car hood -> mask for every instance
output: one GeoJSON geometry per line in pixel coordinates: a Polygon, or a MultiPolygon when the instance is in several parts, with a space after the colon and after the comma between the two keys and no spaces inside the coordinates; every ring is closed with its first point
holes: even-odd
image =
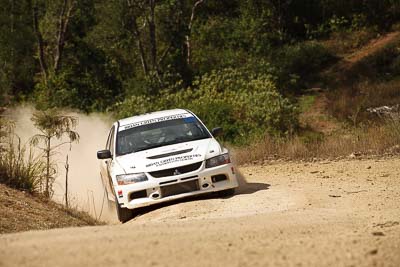
{"type": "Polygon", "coordinates": [[[203,161],[214,156],[221,154],[222,148],[218,142],[213,138],[209,138],[200,140],[170,145],[120,156],[115,159],[116,163],[123,169],[125,173],[130,173],[149,172],[177,167],[203,161]]]}

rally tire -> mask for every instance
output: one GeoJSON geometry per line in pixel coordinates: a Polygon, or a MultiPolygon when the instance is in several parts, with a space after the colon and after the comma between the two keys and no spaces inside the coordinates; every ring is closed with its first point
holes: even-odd
{"type": "Polygon", "coordinates": [[[127,208],[120,207],[120,206],[117,199],[115,199],[117,213],[118,219],[121,223],[124,223],[132,219],[133,217],[133,211],[127,208]]]}
{"type": "Polygon", "coordinates": [[[218,196],[222,197],[226,197],[233,196],[235,194],[235,190],[236,189],[233,188],[224,190],[218,192],[218,196]]]}

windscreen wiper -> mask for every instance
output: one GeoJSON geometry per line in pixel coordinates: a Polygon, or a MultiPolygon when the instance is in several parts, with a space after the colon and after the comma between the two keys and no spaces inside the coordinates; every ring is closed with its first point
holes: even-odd
{"type": "Polygon", "coordinates": [[[118,156],[121,156],[129,154],[136,152],[132,150],[133,151],[122,152],[124,153],[118,153],[118,156]]]}
{"type": "Polygon", "coordinates": [[[173,141],[157,144],[150,146],[142,148],[140,148],[134,151],[135,152],[137,152],[146,150],[160,147],[168,145],[175,144],[175,140],[173,141]]]}
{"type": "Polygon", "coordinates": [[[146,150],[160,147],[169,145],[178,144],[180,143],[193,141],[205,139],[210,138],[209,136],[203,136],[199,137],[191,139],[187,139],[183,137],[179,137],[175,139],[168,142],[166,142],[142,148],[137,149],[133,152],[137,152],[146,150]]]}

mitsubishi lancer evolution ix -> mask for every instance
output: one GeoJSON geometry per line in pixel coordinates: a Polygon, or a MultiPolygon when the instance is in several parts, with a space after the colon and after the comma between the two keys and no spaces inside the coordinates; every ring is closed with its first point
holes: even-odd
{"type": "Polygon", "coordinates": [[[210,132],[195,114],[187,110],[176,109],[156,112],[132,117],[120,120],[114,123],[109,134],[105,149],[97,152],[97,156],[101,161],[101,177],[109,199],[116,202],[118,219],[122,222],[126,222],[133,217],[133,209],[172,200],[200,194],[215,192],[225,196],[234,194],[234,190],[238,185],[234,167],[231,161],[228,151],[214,138],[223,132],[221,128],[215,128],[210,132]]]}

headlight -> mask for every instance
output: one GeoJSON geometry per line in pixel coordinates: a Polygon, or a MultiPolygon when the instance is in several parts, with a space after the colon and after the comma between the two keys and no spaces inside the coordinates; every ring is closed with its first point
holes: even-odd
{"type": "Polygon", "coordinates": [[[118,185],[123,185],[147,181],[148,179],[144,173],[138,173],[134,174],[118,175],[117,174],[116,178],[118,185]]]}
{"type": "Polygon", "coordinates": [[[217,166],[227,164],[231,162],[230,159],[229,155],[230,154],[226,153],[206,160],[206,168],[216,167],[217,166]]]}

